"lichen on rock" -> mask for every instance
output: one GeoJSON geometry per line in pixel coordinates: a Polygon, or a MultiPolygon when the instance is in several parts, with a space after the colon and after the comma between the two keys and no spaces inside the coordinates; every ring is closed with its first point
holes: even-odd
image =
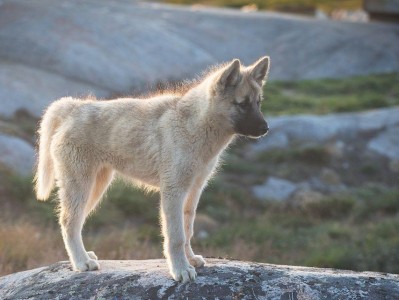
{"type": "Polygon", "coordinates": [[[137,261],[101,261],[102,270],[91,272],[75,273],[68,262],[59,262],[50,266],[0,277],[0,299],[216,299],[345,299],[399,299],[399,275],[368,272],[357,272],[315,268],[286,266],[236,261],[221,259],[208,259],[208,265],[199,269],[197,281],[184,284],[174,282],[168,272],[165,260],[161,259],[137,261]]]}

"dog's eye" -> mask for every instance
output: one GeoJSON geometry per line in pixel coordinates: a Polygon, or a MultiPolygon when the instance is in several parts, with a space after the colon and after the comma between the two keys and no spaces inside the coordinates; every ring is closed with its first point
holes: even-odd
{"type": "Polygon", "coordinates": [[[242,109],[246,109],[249,105],[250,102],[249,99],[245,99],[244,101],[240,102],[234,102],[235,105],[242,109]]]}

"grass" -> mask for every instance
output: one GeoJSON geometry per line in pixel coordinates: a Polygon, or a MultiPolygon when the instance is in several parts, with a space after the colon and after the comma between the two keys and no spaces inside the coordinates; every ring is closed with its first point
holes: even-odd
{"type": "Polygon", "coordinates": [[[257,160],[265,163],[270,162],[277,162],[275,163],[300,161],[307,164],[324,165],[328,163],[330,159],[330,156],[327,149],[323,146],[310,145],[305,147],[292,149],[283,149],[268,151],[260,154],[257,160]]]}
{"type": "MultiPolygon", "coordinates": [[[[370,209],[369,203],[364,202],[362,197],[356,198],[346,195],[331,197],[326,197],[319,202],[307,204],[303,209],[299,210],[284,203],[272,203],[256,218],[242,220],[238,217],[209,238],[196,244],[198,248],[213,253],[214,249],[219,249],[219,255],[236,258],[282,264],[292,264],[322,267],[328,267],[357,270],[376,270],[395,273],[399,273],[399,243],[398,230],[399,220],[392,214],[382,214],[378,211],[370,209]],[[370,216],[358,220],[359,211],[370,210],[370,216]],[[246,245],[241,251],[239,245],[246,245]],[[248,254],[247,249],[252,249],[248,254]]],[[[391,203],[391,193],[397,195],[398,190],[387,192],[372,202],[378,206],[387,201],[391,203]]],[[[396,196],[395,204],[390,208],[396,212],[399,208],[399,201],[396,196]]]]}
{"type": "Polygon", "coordinates": [[[322,114],[342,112],[348,112],[399,105],[399,74],[384,74],[382,75],[361,76],[344,79],[309,80],[293,82],[285,82],[273,81],[266,84],[264,88],[264,101],[262,106],[263,112],[267,115],[298,114],[322,114]]]}

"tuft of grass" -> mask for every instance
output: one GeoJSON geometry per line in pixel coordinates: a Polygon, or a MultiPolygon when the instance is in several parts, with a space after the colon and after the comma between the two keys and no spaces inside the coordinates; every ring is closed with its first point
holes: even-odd
{"type": "Polygon", "coordinates": [[[330,160],[330,155],[325,147],[320,146],[316,145],[310,145],[305,147],[299,148],[292,148],[286,149],[270,150],[266,152],[260,153],[257,159],[262,162],[266,163],[299,162],[297,161],[310,165],[317,165],[315,166],[326,165],[330,160]]]}
{"type": "Polygon", "coordinates": [[[313,217],[324,219],[342,219],[348,216],[352,211],[356,204],[356,200],[353,197],[345,195],[339,195],[333,196],[326,197],[322,200],[313,202],[306,203],[303,207],[304,212],[308,214],[313,217]]]}

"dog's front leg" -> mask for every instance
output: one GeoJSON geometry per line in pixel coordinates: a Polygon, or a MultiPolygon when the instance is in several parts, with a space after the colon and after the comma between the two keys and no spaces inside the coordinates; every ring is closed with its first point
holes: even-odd
{"type": "Polygon", "coordinates": [[[196,276],[195,268],[191,266],[187,259],[184,248],[185,242],[185,238],[183,212],[184,201],[187,195],[187,191],[179,187],[168,186],[161,189],[161,210],[162,230],[164,238],[164,254],[167,260],[170,272],[174,279],[178,281],[186,282],[191,280],[195,280],[196,276]]]}
{"type": "Polygon", "coordinates": [[[195,184],[191,190],[188,196],[184,206],[184,215],[185,235],[186,239],[185,244],[185,249],[187,257],[191,265],[195,267],[201,267],[205,265],[205,259],[200,255],[195,255],[192,249],[191,244],[191,238],[193,237],[194,225],[194,221],[196,213],[197,206],[204,186],[204,182],[200,181],[195,184]]]}

